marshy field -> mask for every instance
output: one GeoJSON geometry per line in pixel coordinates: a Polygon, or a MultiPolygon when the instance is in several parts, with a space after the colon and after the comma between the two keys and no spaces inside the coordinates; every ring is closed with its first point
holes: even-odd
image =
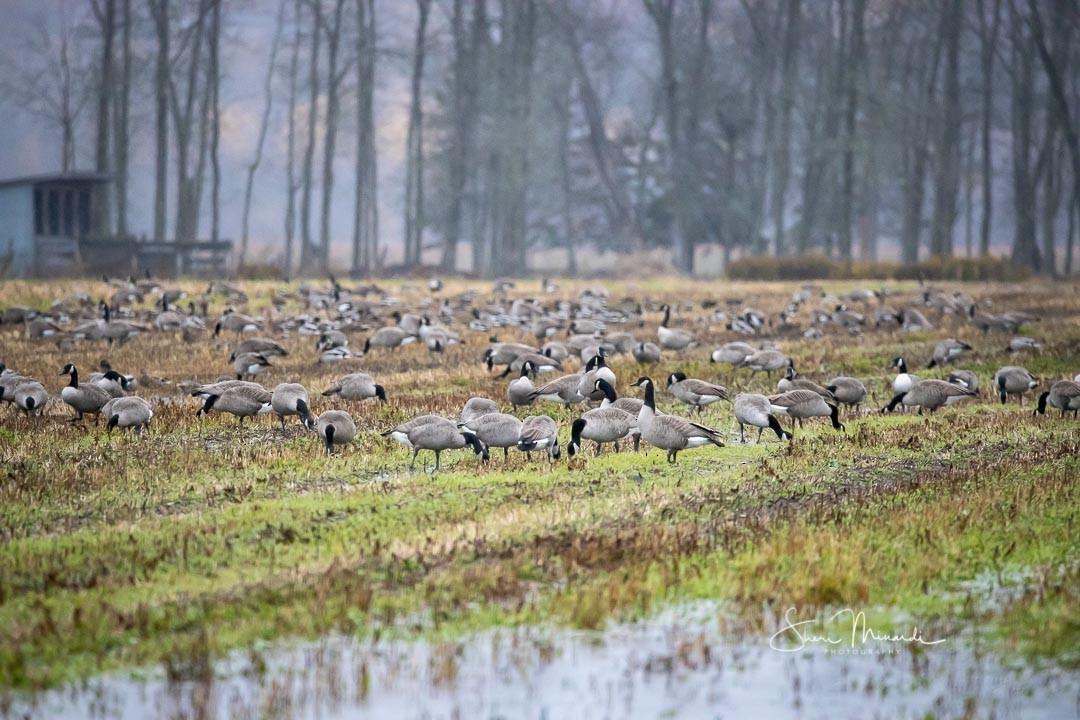
{"type": "Polygon", "coordinates": [[[1054,383],[1080,374],[1080,287],[1075,283],[738,283],[658,279],[637,281],[480,282],[376,281],[106,283],[102,281],[0,282],[0,358],[9,370],[41,382],[50,399],[37,415],[0,401],[0,714],[12,717],[755,717],[1074,717],[1080,703],[1080,420],[1053,407],[1033,412],[1054,383]],[[728,395],[692,414],[723,442],[684,450],[673,464],[649,441],[569,454],[572,424],[588,407],[541,400],[512,409],[506,387],[520,372],[482,362],[493,343],[564,344],[562,367],[531,380],[538,385],[584,368],[583,349],[622,333],[656,344],[666,304],[670,326],[693,336],[685,350],[663,349],[657,363],[637,362],[623,337],[607,358],[619,397],[643,398],[639,377],[653,378],[657,411],[689,418],[691,410],[666,387],[672,372],[721,385],[728,395]],[[858,378],[868,391],[858,409],[837,402],[841,431],[823,416],[797,423],[778,416],[791,441],[747,426],[743,443],[731,404],[738,392],[776,396],[784,368],[768,372],[710,359],[714,350],[734,341],[781,351],[802,378],[827,387],[836,375],[858,378]],[[558,423],[561,457],[492,448],[487,463],[465,449],[418,455],[383,432],[428,413],[457,420],[471,397],[493,398],[504,414],[550,416],[558,423]],[[290,381],[306,387],[313,417],[333,408],[351,413],[357,436],[329,457],[323,440],[296,418],[263,413],[243,421],[192,396],[201,385],[237,376],[230,357],[241,340],[268,338],[283,348],[254,379],[268,389],[290,381]],[[116,427],[91,414],[78,423],[61,396],[71,362],[86,382],[104,359],[154,411],[147,433],[116,427]],[[977,393],[929,413],[900,403],[890,412],[897,358],[924,381],[968,369],[980,380],[977,393]],[[368,372],[385,390],[386,402],[321,395],[342,374],[368,372]],[[1023,366],[1037,386],[1001,400],[995,375],[1002,366],[1023,366]],[[382,327],[401,325],[415,342],[363,351],[366,340],[382,327]],[[95,338],[105,300],[111,319],[137,327],[113,342],[95,338]],[[933,365],[936,345],[948,338],[965,345],[933,365]],[[213,328],[245,313],[257,328],[213,328]]]}

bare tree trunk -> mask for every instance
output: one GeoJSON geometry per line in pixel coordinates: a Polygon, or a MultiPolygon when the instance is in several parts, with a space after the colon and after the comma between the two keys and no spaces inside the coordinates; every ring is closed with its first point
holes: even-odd
{"type": "Polygon", "coordinates": [[[977,5],[983,90],[982,95],[981,121],[982,181],[982,208],[980,230],[980,256],[989,256],[991,231],[993,216],[993,203],[994,175],[992,145],[993,95],[993,69],[1000,24],[1002,0],[992,0],[992,17],[988,25],[984,7],[985,0],[978,0],[977,5]]]}
{"type": "Polygon", "coordinates": [[[375,16],[374,0],[357,0],[357,145],[352,267],[353,274],[369,274],[373,267],[376,253],[375,244],[377,238],[376,153],[374,138],[374,78],[376,57],[375,16]]]}
{"type": "Polygon", "coordinates": [[[941,33],[945,47],[944,91],[943,96],[944,106],[935,185],[935,201],[931,232],[930,250],[933,256],[951,256],[953,251],[953,233],[956,217],[956,203],[959,177],[961,116],[959,70],[959,57],[962,9],[960,0],[946,0],[942,8],[941,33]]]}
{"type": "Polygon", "coordinates": [[[1011,14],[1013,35],[1012,42],[1012,143],[1015,237],[1012,253],[1012,261],[1026,266],[1037,272],[1041,270],[1041,260],[1036,238],[1036,224],[1034,214],[1035,192],[1030,153],[1032,135],[1033,77],[1032,59],[1024,37],[1022,21],[1013,7],[1011,14]]]}
{"type": "MultiPolygon", "coordinates": [[[[95,170],[100,173],[109,173],[111,162],[110,142],[113,129],[111,118],[115,83],[113,75],[114,61],[114,45],[116,18],[116,0],[103,0],[104,8],[97,1],[90,4],[97,21],[102,43],[100,62],[100,75],[98,80],[95,157],[95,170]]],[[[93,227],[102,228],[111,225],[111,212],[108,191],[102,195],[99,204],[94,208],[97,216],[93,222],[93,227]]]]}
{"type": "Polygon", "coordinates": [[[327,29],[328,65],[327,74],[327,106],[324,131],[322,195],[320,222],[321,269],[325,274],[329,269],[329,255],[331,239],[331,211],[334,180],[333,167],[339,110],[339,91],[345,70],[339,70],[338,61],[343,11],[345,0],[336,0],[330,26],[327,29]]]}
{"type": "Polygon", "coordinates": [[[866,5],[866,0],[853,0],[853,5],[850,29],[849,51],[851,59],[845,70],[845,78],[847,86],[847,101],[845,115],[845,139],[843,161],[843,174],[839,226],[838,251],[842,260],[851,260],[852,256],[853,221],[855,202],[855,146],[857,142],[857,119],[859,99],[859,84],[857,78],[857,68],[861,66],[865,59],[864,25],[866,5]]]}
{"type": "Polygon", "coordinates": [[[904,200],[901,239],[901,261],[907,265],[918,262],[926,184],[926,173],[929,157],[928,143],[931,130],[930,114],[935,102],[936,84],[942,48],[941,36],[927,40],[931,45],[929,62],[921,79],[922,91],[912,102],[913,107],[906,110],[915,116],[911,123],[911,136],[907,139],[908,151],[908,165],[905,175],[903,189],[904,200]]]}
{"type": "Polygon", "coordinates": [[[779,130],[774,152],[773,166],[774,170],[771,200],[774,235],[774,254],[780,257],[787,252],[787,244],[785,239],[786,201],[791,169],[790,149],[797,63],[801,30],[801,0],[786,0],[786,25],[781,66],[781,83],[779,93],[779,130]]]}
{"type": "Polygon", "coordinates": [[[246,265],[249,241],[249,219],[255,175],[261,162],[263,149],[269,125],[273,104],[274,75],[283,31],[286,7],[290,0],[281,0],[278,10],[264,84],[265,99],[253,158],[247,169],[242,215],[242,229],[239,262],[240,266],[246,265]]]}
{"type": "Polygon", "coordinates": [[[116,231],[118,236],[125,238],[128,234],[127,207],[127,197],[129,162],[129,147],[130,87],[132,76],[132,64],[131,29],[133,18],[131,10],[131,0],[122,0],[121,61],[121,76],[118,88],[119,94],[117,105],[114,115],[114,158],[116,182],[116,231]]]}
{"type": "Polygon", "coordinates": [[[220,93],[221,75],[219,62],[221,27],[221,5],[224,0],[214,0],[212,14],[212,29],[210,38],[208,80],[211,97],[210,111],[212,118],[210,142],[210,152],[212,173],[211,212],[211,240],[217,242],[220,238],[220,204],[221,170],[219,154],[220,134],[220,93]]]}
{"type": "Polygon", "coordinates": [[[432,0],[416,0],[419,14],[416,29],[411,81],[411,95],[407,142],[405,210],[404,220],[405,234],[405,266],[412,269],[421,262],[422,241],[424,221],[423,210],[423,157],[424,153],[423,136],[423,123],[422,92],[423,71],[426,54],[426,32],[432,0]]]}
{"type": "Polygon", "coordinates": [[[299,56],[302,26],[301,5],[304,0],[295,0],[294,32],[289,65],[289,94],[287,120],[287,147],[286,170],[287,195],[284,222],[285,228],[285,243],[283,263],[283,274],[286,280],[291,278],[294,249],[294,240],[296,229],[296,202],[297,182],[295,168],[296,130],[296,104],[298,93],[299,56]]]}
{"type": "Polygon", "coordinates": [[[155,75],[156,121],[155,146],[154,240],[161,241],[166,240],[167,198],[168,187],[167,178],[168,168],[169,104],[170,66],[171,61],[170,48],[170,15],[169,0],[149,0],[154,19],[157,38],[157,54],[155,75]]]}
{"type": "Polygon", "coordinates": [[[308,4],[312,6],[311,41],[311,49],[309,65],[309,103],[307,121],[307,141],[303,159],[300,215],[301,237],[301,250],[300,269],[302,273],[311,273],[317,259],[317,251],[313,243],[311,220],[314,162],[316,147],[316,129],[318,122],[318,106],[320,91],[319,63],[322,19],[321,0],[314,0],[308,4]]]}
{"type": "Polygon", "coordinates": [[[196,114],[199,96],[204,96],[209,83],[204,84],[200,93],[199,78],[202,61],[206,19],[212,0],[199,0],[197,7],[197,16],[191,29],[191,47],[188,52],[187,79],[182,97],[171,75],[169,81],[171,105],[175,128],[177,159],[177,196],[175,226],[176,241],[191,241],[197,236],[200,173],[203,149],[202,141],[206,105],[204,100],[201,114],[196,114]],[[197,130],[200,143],[197,148],[201,156],[195,159],[196,173],[191,173],[191,146],[197,130]],[[198,116],[199,124],[196,129],[195,121],[198,116]]]}

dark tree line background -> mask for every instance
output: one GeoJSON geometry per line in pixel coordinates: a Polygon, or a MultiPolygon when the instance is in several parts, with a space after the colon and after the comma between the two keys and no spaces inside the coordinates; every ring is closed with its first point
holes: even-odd
{"type": "Polygon", "coordinates": [[[221,235],[223,191],[243,197],[238,249],[244,261],[266,256],[267,238],[250,238],[249,214],[263,187],[282,192],[280,241],[272,239],[288,274],[320,272],[343,263],[360,275],[400,262],[405,271],[432,265],[490,276],[523,274],[534,252],[558,253],[571,273],[596,249],[622,251],[667,247],[675,270],[693,272],[702,247],[718,248],[725,256],[823,254],[842,261],[1010,254],[1013,260],[1043,274],[1073,273],[1080,202],[1080,6],[1073,0],[297,0],[254,2],[214,0],[87,0],[88,12],[57,28],[32,30],[18,66],[4,66],[2,90],[56,131],[64,170],[74,167],[78,147],[93,143],[93,169],[114,174],[117,187],[109,211],[119,234],[131,231],[130,186],[152,180],[131,175],[132,115],[143,111],[153,119],[137,130],[153,140],[152,237],[185,239],[221,235]],[[251,124],[255,152],[239,171],[220,160],[221,119],[230,95],[229,55],[257,15],[273,25],[272,39],[262,44],[261,111],[251,124]],[[380,144],[380,89],[394,78],[404,90],[389,101],[407,108],[403,153],[380,144]],[[404,187],[387,188],[379,169],[380,154],[401,157],[404,187]],[[401,236],[379,235],[389,207],[401,214],[401,236]],[[334,208],[349,207],[350,229],[334,222],[334,208]],[[346,153],[353,171],[341,178],[334,165],[346,153]]]}

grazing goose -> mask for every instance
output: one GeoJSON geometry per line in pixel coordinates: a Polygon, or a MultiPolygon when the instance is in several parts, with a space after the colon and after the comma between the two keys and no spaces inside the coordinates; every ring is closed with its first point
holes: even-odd
{"type": "Polygon", "coordinates": [[[0,374],[0,401],[14,402],[14,395],[15,389],[21,382],[32,381],[32,379],[14,372],[8,371],[0,374]]]}
{"type": "Polygon", "coordinates": [[[383,402],[388,402],[384,387],[376,383],[372,377],[365,373],[352,373],[339,378],[329,387],[322,392],[323,397],[336,395],[347,401],[359,401],[372,398],[377,398],[383,402]]]}
{"type": "MultiPolygon", "coordinates": [[[[513,343],[503,343],[493,342],[485,351],[482,357],[482,362],[486,364],[490,372],[495,365],[509,365],[521,355],[532,354],[538,353],[535,347],[513,343]]],[[[547,357],[553,357],[551,354],[547,357]]]]}
{"type": "Polygon", "coordinates": [[[785,377],[778,381],[777,386],[777,393],[784,393],[800,389],[812,391],[820,395],[828,401],[835,400],[834,396],[828,389],[809,380],[802,379],[797,377],[798,373],[790,361],[785,373],[785,377]]]}
{"type": "Polygon", "coordinates": [[[928,409],[931,414],[939,407],[961,401],[976,395],[974,391],[949,382],[935,379],[917,381],[910,389],[902,393],[897,393],[886,407],[882,408],[881,412],[891,412],[900,402],[906,406],[918,406],[920,415],[923,409],[928,409]]]}
{"type": "Polygon", "coordinates": [[[611,345],[616,353],[631,353],[639,343],[633,334],[626,332],[616,332],[607,334],[604,338],[605,345],[611,345]]]}
{"type": "Polygon", "coordinates": [[[741,393],[735,396],[734,407],[734,413],[740,429],[740,441],[745,445],[744,426],[749,425],[759,428],[758,444],[761,440],[761,434],[765,428],[772,428],[780,440],[789,440],[793,437],[791,433],[783,429],[776,417],[772,412],[770,401],[766,395],[741,393]]]}
{"type": "Polygon", "coordinates": [[[597,389],[596,380],[604,380],[612,385],[616,385],[616,378],[614,373],[606,364],[607,353],[603,348],[599,348],[596,354],[592,357],[587,365],[578,385],[578,393],[591,402],[603,400],[604,396],[602,392],[597,389]]]}
{"type": "Polygon", "coordinates": [[[254,353],[245,353],[235,357],[232,364],[238,380],[243,380],[246,378],[254,379],[255,376],[263,372],[266,368],[271,367],[271,363],[267,357],[254,353]]]}
{"type": "Polygon", "coordinates": [[[1044,414],[1048,404],[1052,407],[1059,409],[1063,418],[1067,411],[1073,411],[1075,416],[1080,415],[1080,382],[1065,380],[1054,382],[1049,391],[1042,392],[1039,398],[1037,408],[1033,414],[1044,414]]]}
{"type": "Polygon", "coordinates": [[[279,417],[283,431],[285,429],[285,416],[298,416],[303,426],[313,430],[316,422],[310,413],[309,405],[310,401],[306,388],[302,385],[297,383],[280,383],[272,389],[271,408],[279,417]]]}
{"type": "Polygon", "coordinates": [[[635,420],[632,433],[634,451],[638,451],[640,443],[640,432],[636,421],[644,401],[638,398],[618,398],[614,386],[601,379],[596,382],[596,390],[602,393],[604,397],[600,408],[612,408],[622,410],[631,415],[635,420]]]}
{"type": "Polygon", "coordinates": [[[26,415],[37,415],[45,406],[49,397],[47,392],[42,384],[34,380],[27,378],[20,382],[14,387],[12,395],[14,404],[26,415]]]}
{"type": "Polygon", "coordinates": [[[667,461],[673,465],[677,460],[677,453],[682,450],[712,444],[718,447],[724,447],[717,432],[709,427],[692,422],[682,417],[656,414],[654,384],[649,377],[640,377],[634,386],[644,388],[644,401],[638,417],[638,426],[642,437],[654,446],[667,451],[667,461]]]}
{"type": "Polygon", "coordinates": [[[538,387],[530,393],[530,398],[544,400],[568,405],[582,402],[586,399],[578,390],[582,376],[574,374],[561,377],[538,387]]]}
{"type": "Polygon", "coordinates": [[[1006,350],[1008,352],[1017,352],[1032,351],[1040,349],[1041,345],[1033,338],[1020,336],[1011,339],[1006,350]]]}
{"type": "Polygon", "coordinates": [[[381,348],[394,349],[412,343],[417,339],[415,334],[410,333],[401,327],[397,326],[387,326],[380,329],[370,336],[365,342],[363,353],[365,356],[373,348],[381,348]]]}
{"type": "Polygon", "coordinates": [[[246,339],[238,344],[234,351],[230,356],[230,362],[235,361],[238,356],[247,353],[251,353],[268,357],[278,356],[283,357],[288,356],[288,352],[278,343],[272,340],[260,337],[246,339]]]}
{"type": "Polygon", "coordinates": [[[668,375],[667,389],[675,398],[685,403],[700,414],[703,407],[714,402],[728,399],[726,388],[699,379],[689,378],[682,371],[668,375]]]}
{"type": "Polygon", "coordinates": [[[902,329],[906,331],[913,332],[932,329],[933,325],[927,319],[919,310],[912,308],[904,308],[899,313],[902,329]]]}
{"type": "Polygon", "coordinates": [[[571,458],[581,451],[581,440],[592,440],[596,445],[596,455],[600,455],[603,443],[613,443],[617,452],[619,441],[635,435],[638,428],[638,419],[625,411],[611,406],[589,410],[572,423],[571,442],[567,445],[571,458]]]}
{"type": "Polygon", "coordinates": [[[1021,407],[1023,406],[1024,395],[1037,386],[1037,381],[1025,368],[1017,366],[1004,366],[999,369],[994,377],[994,385],[999,395],[1002,404],[1006,403],[1008,395],[1018,395],[1021,407]]]}
{"type": "Polygon", "coordinates": [[[671,309],[669,305],[665,304],[662,308],[664,312],[664,317],[658,329],[657,333],[659,344],[662,348],[677,351],[685,349],[694,343],[694,334],[684,329],[667,327],[670,321],[671,309]]]}
{"type": "Polygon", "coordinates": [[[973,349],[968,343],[952,338],[947,338],[937,343],[933,351],[932,358],[927,367],[932,368],[955,361],[965,353],[973,349]]]}
{"type": "Polygon", "coordinates": [[[235,332],[238,336],[244,332],[251,332],[259,330],[262,323],[257,319],[247,315],[235,312],[230,308],[225,311],[220,320],[216,323],[213,335],[215,337],[219,336],[222,331],[228,331],[235,332]]]}
{"type": "Polygon", "coordinates": [[[61,392],[61,399],[76,411],[76,416],[70,420],[76,422],[81,421],[84,414],[99,414],[103,407],[112,397],[106,389],[92,383],[79,384],[77,368],[71,363],[67,363],[59,375],[70,375],[70,382],[61,392]]]}
{"type": "Polygon", "coordinates": [[[960,369],[951,371],[948,378],[949,382],[973,391],[977,392],[979,388],[979,383],[978,376],[972,371],[964,369],[960,369]]]}
{"type": "Polygon", "coordinates": [[[207,415],[211,410],[223,411],[237,416],[240,425],[245,418],[272,411],[272,393],[257,383],[242,381],[228,381],[210,386],[202,386],[192,394],[205,397],[204,405],[196,412],[197,416],[207,415]]]}
{"type": "Polygon", "coordinates": [[[542,347],[539,353],[553,360],[560,362],[567,359],[570,355],[569,349],[564,343],[556,341],[548,341],[542,347]]]}
{"type": "Polygon", "coordinates": [[[439,416],[429,414],[419,416],[388,430],[381,433],[382,437],[388,437],[410,448],[413,447],[408,438],[408,433],[413,429],[421,425],[445,419],[439,416]]]}
{"type": "Polygon", "coordinates": [[[557,426],[554,420],[547,415],[527,416],[520,427],[517,445],[519,451],[530,453],[534,450],[541,449],[546,450],[550,463],[560,457],[561,451],[558,442],[557,426]]]}
{"type": "Polygon", "coordinates": [[[512,415],[500,413],[489,413],[459,424],[459,428],[464,428],[474,433],[479,440],[489,448],[504,448],[504,463],[508,462],[508,448],[517,446],[523,421],[512,415]]]}
{"type": "Polygon", "coordinates": [[[461,413],[461,423],[469,422],[472,419],[486,414],[499,413],[499,408],[496,402],[487,398],[479,397],[471,397],[465,404],[461,413]]]}
{"type": "Polygon", "coordinates": [[[535,399],[530,396],[535,388],[533,382],[529,379],[529,374],[534,371],[535,366],[531,362],[527,361],[522,365],[520,376],[509,384],[507,390],[508,398],[513,408],[532,405],[535,399]]]}
{"type": "Polygon", "coordinates": [[[770,374],[775,371],[786,369],[791,362],[789,358],[780,351],[773,349],[766,349],[756,351],[745,357],[740,366],[748,367],[752,370],[751,377],[760,371],[770,374]]]}
{"type": "Polygon", "coordinates": [[[906,363],[901,355],[893,359],[891,367],[897,367],[897,375],[894,379],[892,386],[894,395],[902,394],[908,392],[920,379],[916,376],[908,373],[906,363]]]}
{"type": "Polygon", "coordinates": [[[320,335],[316,345],[316,351],[322,351],[337,348],[346,347],[349,343],[349,339],[347,335],[339,330],[326,330],[320,335]]]}
{"type": "MultiPolygon", "coordinates": [[[[104,380],[109,372],[115,370],[107,359],[102,359],[99,364],[100,371],[91,373],[89,381],[101,384],[99,381],[104,380]]],[[[126,381],[126,385],[121,383],[121,389],[127,392],[131,392],[138,388],[138,381],[134,375],[121,373],[117,373],[126,381]]],[[[110,375],[109,379],[115,382],[115,378],[110,375]]],[[[110,388],[112,391],[116,388],[110,388]]]]}
{"type": "Polygon", "coordinates": [[[837,376],[830,381],[826,389],[833,396],[837,402],[853,407],[857,413],[860,404],[864,402],[867,395],[867,390],[863,382],[856,378],[848,376],[837,376]]]}
{"type": "Polygon", "coordinates": [[[745,342],[739,341],[734,341],[727,343],[712,351],[710,358],[710,363],[723,363],[731,365],[735,367],[741,366],[747,358],[757,352],[757,349],[745,342]]]}
{"type": "Polygon", "coordinates": [[[326,349],[320,352],[318,363],[330,363],[346,361],[354,357],[352,352],[348,348],[343,346],[326,349]]]}
{"type": "Polygon", "coordinates": [[[102,388],[108,393],[111,398],[117,398],[124,397],[129,390],[129,383],[128,378],[113,370],[109,370],[103,373],[95,373],[91,374],[89,382],[102,388]]]}
{"type": "Polygon", "coordinates": [[[801,428],[805,419],[816,417],[829,417],[835,430],[844,431],[845,427],[838,419],[838,406],[827,402],[823,397],[814,391],[802,389],[798,389],[769,397],[771,412],[797,420],[801,428]]]}
{"type": "Polygon", "coordinates": [[[500,378],[504,378],[513,373],[519,373],[523,365],[527,362],[531,363],[534,368],[534,373],[545,373],[563,369],[561,361],[555,360],[545,355],[537,353],[521,353],[509,363],[503,372],[496,377],[500,378]]]}
{"type": "Polygon", "coordinates": [[[444,418],[437,417],[413,426],[404,432],[406,445],[414,450],[410,468],[414,467],[416,458],[420,450],[434,450],[436,461],[435,469],[439,470],[441,466],[441,452],[445,450],[461,449],[467,446],[471,448],[479,460],[488,460],[490,456],[487,448],[471,430],[459,431],[457,426],[451,421],[444,418]]]}
{"type": "Polygon", "coordinates": [[[134,428],[137,435],[141,434],[144,429],[148,430],[153,413],[150,404],[142,398],[133,396],[112,398],[102,409],[102,416],[108,418],[107,429],[110,433],[115,428],[134,428]]]}
{"type": "Polygon", "coordinates": [[[314,429],[324,441],[327,449],[327,456],[335,455],[335,444],[348,444],[353,440],[356,434],[356,425],[351,415],[345,411],[337,410],[330,410],[322,412],[314,423],[314,429]]]}
{"type": "Polygon", "coordinates": [[[659,346],[651,342],[643,342],[633,346],[631,351],[633,358],[640,364],[655,364],[661,360],[661,350],[659,346]]]}

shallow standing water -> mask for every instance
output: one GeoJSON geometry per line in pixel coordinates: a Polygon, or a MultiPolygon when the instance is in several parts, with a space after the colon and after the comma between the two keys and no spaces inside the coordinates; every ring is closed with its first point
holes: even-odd
{"type": "Polygon", "coordinates": [[[219,665],[211,682],[169,682],[159,674],[141,678],[122,673],[95,679],[81,686],[48,692],[11,708],[13,717],[176,718],[253,718],[260,717],[343,718],[623,718],[925,718],[978,717],[1059,719],[1080,717],[1080,675],[1056,670],[1031,671],[1006,668],[998,659],[978,654],[959,637],[917,650],[910,643],[874,642],[835,645],[832,653],[812,644],[796,652],[780,652],[770,647],[770,633],[730,635],[715,608],[704,604],[672,610],[644,623],[613,625],[601,632],[524,628],[492,630],[457,640],[372,642],[340,637],[268,650],[254,664],[248,653],[239,653],[219,665]]]}

